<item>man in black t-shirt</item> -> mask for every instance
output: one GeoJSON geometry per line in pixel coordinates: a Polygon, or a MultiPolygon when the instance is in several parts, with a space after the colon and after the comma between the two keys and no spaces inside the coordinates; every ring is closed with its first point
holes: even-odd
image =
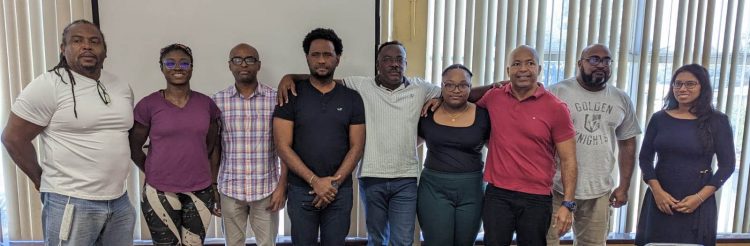
{"type": "Polygon", "coordinates": [[[334,82],[333,77],[343,49],[341,41],[332,29],[319,29],[312,30],[304,39],[303,45],[311,75],[309,81],[296,81],[297,96],[291,96],[288,103],[276,109],[273,122],[273,129],[276,148],[283,162],[287,164],[290,171],[288,175],[288,211],[291,222],[291,232],[293,245],[317,245],[318,228],[320,231],[320,244],[325,245],[344,245],[348,233],[353,199],[351,173],[363,154],[365,139],[365,119],[363,101],[358,93],[334,82]]]}

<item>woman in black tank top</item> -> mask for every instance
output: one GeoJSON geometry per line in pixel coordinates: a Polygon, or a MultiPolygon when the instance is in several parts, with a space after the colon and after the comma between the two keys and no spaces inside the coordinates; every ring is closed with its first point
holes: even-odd
{"type": "Polygon", "coordinates": [[[484,163],[481,152],[490,134],[489,112],[467,101],[471,87],[471,72],[464,65],[456,64],[444,69],[442,76],[442,96],[443,102],[438,109],[419,121],[419,136],[426,141],[428,150],[418,188],[418,217],[426,245],[473,245],[479,230],[483,199],[483,191],[482,172],[484,163]]]}

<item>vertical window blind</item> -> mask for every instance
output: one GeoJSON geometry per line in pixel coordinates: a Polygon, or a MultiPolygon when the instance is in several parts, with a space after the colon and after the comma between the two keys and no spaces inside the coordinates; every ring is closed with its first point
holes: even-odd
{"type": "MultiPolygon", "coordinates": [[[[742,0],[557,0],[428,0],[428,9],[425,78],[438,83],[443,68],[454,63],[466,64],[474,73],[473,84],[482,85],[506,79],[506,57],[513,48],[523,44],[535,47],[539,53],[543,70],[541,80],[546,86],[575,75],[576,63],[583,48],[596,42],[609,46],[613,56],[611,85],[627,91],[633,101],[643,130],[652,113],[661,109],[664,97],[668,91],[673,69],[685,64],[698,63],[709,69],[714,90],[716,107],[730,117],[734,132],[737,160],[735,173],[717,194],[719,202],[719,232],[750,232],[750,203],[746,202],[748,194],[748,128],[750,118],[747,114],[750,77],[750,28],[743,14],[750,12],[750,7],[742,0]]],[[[634,232],[642,198],[647,187],[641,178],[637,165],[631,183],[629,206],[616,210],[611,221],[611,232],[634,232]]]]}

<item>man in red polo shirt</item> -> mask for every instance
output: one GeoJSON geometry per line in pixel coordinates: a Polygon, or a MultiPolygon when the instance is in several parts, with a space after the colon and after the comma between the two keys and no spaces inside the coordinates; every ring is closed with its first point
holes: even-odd
{"type": "Polygon", "coordinates": [[[507,69],[511,83],[489,90],[476,104],[489,110],[493,130],[489,140],[487,161],[484,178],[488,183],[486,190],[483,211],[484,230],[485,234],[484,238],[486,245],[510,245],[515,231],[518,245],[545,245],[547,232],[552,214],[552,183],[556,168],[555,159],[556,155],[560,159],[562,178],[564,189],[564,198],[552,225],[561,235],[569,230],[572,222],[572,213],[575,209],[574,194],[577,174],[574,137],[575,133],[567,106],[560,100],[546,90],[536,79],[542,67],[538,63],[538,55],[534,49],[528,46],[520,46],[511,52],[507,69]]]}

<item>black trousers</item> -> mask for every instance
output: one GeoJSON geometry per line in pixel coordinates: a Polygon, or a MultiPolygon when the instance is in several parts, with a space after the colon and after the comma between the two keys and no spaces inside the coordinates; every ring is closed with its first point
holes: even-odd
{"type": "Polygon", "coordinates": [[[486,245],[510,245],[512,241],[514,231],[517,236],[517,243],[519,246],[532,245],[546,245],[546,235],[550,225],[552,209],[552,196],[531,194],[503,189],[488,184],[485,193],[483,210],[482,215],[484,226],[484,240],[486,245]]]}

